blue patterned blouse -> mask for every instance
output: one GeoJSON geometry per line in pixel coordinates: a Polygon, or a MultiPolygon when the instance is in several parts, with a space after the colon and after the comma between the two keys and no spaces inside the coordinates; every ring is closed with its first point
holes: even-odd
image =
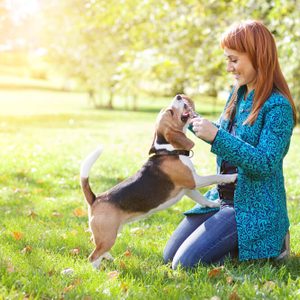
{"type": "MultiPolygon", "coordinates": [[[[283,159],[288,151],[294,125],[292,108],[288,100],[278,92],[274,92],[263,105],[256,120],[253,125],[243,125],[251,110],[254,92],[250,92],[245,101],[243,98],[245,87],[241,87],[238,92],[238,105],[236,136],[231,135],[227,130],[229,122],[221,117],[217,125],[219,129],[210,151],[217,155],[217,166],[218,172],[223,159],[238,167],[238,178],[234,198],[238,235],[239,259],[243,260],[275,257],[279,255],[282,247],[284,238],[289,227],[289,221],[287,212],[283,170],[283,159]]],[[[192,209],[188,211],[184,215],[205,213],[216,209],[203,207],[197,205],[192,209]]],[[[218,199],[216,187],[207,192],[205,196],[212,201],[218,199]]]]}

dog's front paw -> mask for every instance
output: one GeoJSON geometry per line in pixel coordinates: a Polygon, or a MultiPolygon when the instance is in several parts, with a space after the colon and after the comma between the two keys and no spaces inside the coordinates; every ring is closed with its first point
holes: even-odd
{"type": "Polygon", "coordinates": [[[234,174],[226,174],[221,176],[223,176],[222,179],[222,183],[232,183],[236,181],[237,179],[238,174],[236,173],[234,174]]]}

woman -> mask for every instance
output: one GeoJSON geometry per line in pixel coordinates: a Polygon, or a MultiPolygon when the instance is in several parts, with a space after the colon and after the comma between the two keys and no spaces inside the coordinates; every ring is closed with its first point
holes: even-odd
{"type": "Polygon", "coordinates": [[[211,144],[211,152],[217,155],[218,173],[238,173],[238,178],[235,184],[220,185],[207,192],[206,197],[211,200],[221,199],[221,209],[202,208],[198,205],[186,213],[186,217],[181,223],[171,237],[164,251],[164,262],[172,262],[172,267],[176,268],[179,264],[186,268],[195,266],[199,263],[222,263],[223,259],[238,254],[239,260],[243,260],[281,257],[289,253],[289,222],[287,213],[283,171],[283,159],[288,150],[293,128],[296,122],[296,109],[287,84],[279,65],[276,46],[272,33],[259,21],[246,21],[231,28],[222,36],[221,43],[227,62],[227,71],[233,74],[236,82],[235,87],[230,95],[222,115],[218,123],[214,124],[205,119],[199,117],[192,119],[192,129],[196,136],[211,144]]]}

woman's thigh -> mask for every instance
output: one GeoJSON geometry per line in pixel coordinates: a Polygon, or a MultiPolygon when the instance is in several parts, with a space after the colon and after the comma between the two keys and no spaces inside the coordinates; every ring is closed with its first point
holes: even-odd
{"type": "Polygon", "coordinates": [[[216,213],[218,211],[214,211],[206,214],[196,215],[191,215],[184,218],[173,233],[168,242],[164,250],[163,258],[164,258],[165,263],[172,261],[177,251],[182,244],[200,225],[216,213]]]}
{"type": "Polygon", "coordinates": [[[235,211],[233,207],[225,207],[210,217],[194,230],[181,244],[173,258],[172,267],[175,268],[180,264],[184,267],[192,267],[201,262],[206,264],[220,262],[224,257],[232,252],[237,250],[237,229],[235,217],[235,211]]]}

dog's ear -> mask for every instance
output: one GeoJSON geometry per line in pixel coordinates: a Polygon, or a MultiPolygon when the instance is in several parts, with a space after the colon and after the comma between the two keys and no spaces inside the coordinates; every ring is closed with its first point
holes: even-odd
{"type": "Polygon", "coordinates": [[[153,153],[155,153],[155,149],[154,145],[156,137],[156,133],[155,132],[151,147],[150,148],[148,155],[149,153],[149,155],[153,153]]]}
{"type": "Polygon", "coordinates": [[[170,129],[166,132],[165,136],[168,142],[172,145],[177,149],[191,150],[193,148],[194,144],[194,142],[188,138],[186,136],[184,133],[178,130],[170,130],[170,129]]]}

